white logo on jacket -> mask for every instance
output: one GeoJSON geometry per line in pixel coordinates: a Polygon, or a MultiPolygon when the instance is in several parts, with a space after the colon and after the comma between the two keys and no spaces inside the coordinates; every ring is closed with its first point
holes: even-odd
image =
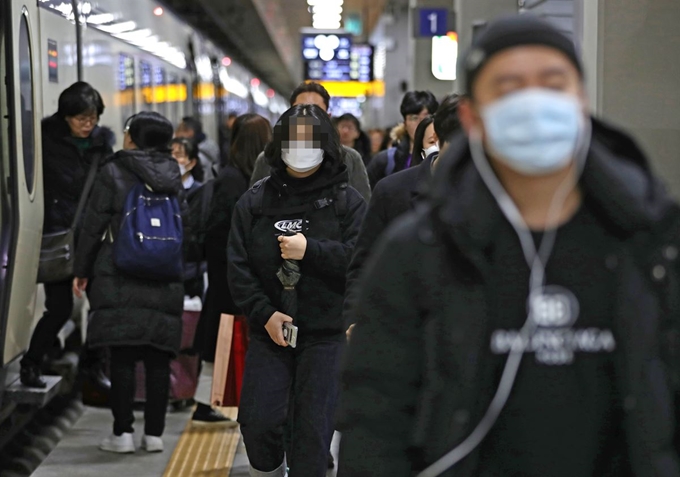
{"type": "Polygon", "coordinates": [[[573,293],[563,287],[551,286],[545,288],[542,294],[535,296],[529,304],[533,321],[537,327],[530,337],[522,337],[519,330],[495,330],[491,337],[491,351],[495,354],[508,354],[514,347],[519,347],[528,352],[533,352],[538,363],[549,365],[567,365],[573,363],[575,352],[596,353],[612,353],[617,346],[612,330],[595,328],[578,329],[572,328],[578,319],[579,311],[579,303],[573,293]]]}
{"type": "Polygon", "coordinates": [[[276,229],[282,232],[289,232],[302,233],[302,219],[290,219],[288,220],[282,220],[275,223],[274,226],[276,229]]]}

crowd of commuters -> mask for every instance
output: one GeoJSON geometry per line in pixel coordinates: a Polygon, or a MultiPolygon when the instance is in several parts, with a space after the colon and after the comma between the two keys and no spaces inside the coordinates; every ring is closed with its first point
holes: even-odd
{"type": "Polygon", "coordinates": [[[303,83],[291,93],[290,107],[273,126],[257,114],[229,115],[217,143],[207,137],[199,120],[187,116],[176,128],[158,113],[140,112],[126,121],[123,150],[113,153],[113,133],[97,124],[105,108],[100,94],[87,83],[75,83],[61,94],[57,114],[43,121],[46,234],[76,226],[76,250],[71,279],[45,283],[46,308],[21,364],[21,380],[26,386],[44,387],[40,364],[73,309],[73,297],[87,293],[92,314],[84,348],[108,362],[113,431],[99,446],[107,452],[132,453],[136,362],[143,361],[147,373],[143,449],[162,452],[171,360],[180,352],[184,299],[196,297],[203,303],[193,345],[201,360],[193,421],[197,424],[240,426],[253,477],[322,477],[329,465],[329,448],[336,424],[342,435],[338,476],[383,476],[680,476],[675,419],[679,388],[677,265],[680,218],[677,207],[652,173],[645,157],[626,133],[591,117],[585,97],[583,66],[571,40],[543,20],[524,15],[492,21],[476,39],[461,64],[462,93],[438,99],[428,91],[408,91],[401,102],[401,123],[389,131],[362,129],[361,121],[350,113],[331,118],[329,93],[318,83],[303,83]],[[237,423],[212,408],[210,395],[221,316],[227,313],[248,327],[249,340],[237,423]],[[90,170],[96,175],[91,190],[83,185],[90,170]],[[144,233],[149,217],[157,237],[144,233]],[[162,246],[167,260],[153,262],[162,246]],[[87,199],[81,219],[78,211],[82,196],[87,199]]]}

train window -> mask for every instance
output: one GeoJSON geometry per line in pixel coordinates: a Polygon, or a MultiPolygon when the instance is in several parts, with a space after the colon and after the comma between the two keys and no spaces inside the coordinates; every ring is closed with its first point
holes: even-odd
{"type": "Polygon", "coordinates": [[[33,194],[35,173],[34,120],[33,85],[32,54],[29,35],[27,16],[22,15],[19,34],[19,60],[20,82],[22,141],[23,156],[25,176],[27,186],[29,193],[33,194]]]}

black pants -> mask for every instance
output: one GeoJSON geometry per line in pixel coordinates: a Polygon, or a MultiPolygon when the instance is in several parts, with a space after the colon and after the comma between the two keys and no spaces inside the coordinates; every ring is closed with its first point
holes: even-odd
{"type": "Polygon", "coordinates": [[[328,452],[333,433],[333,420],[337,399],[339,362],[344,346],[344,339],[317,340],[309,342],[300,341],[296,349],[279,347],[269,337],[252,336],[247,353],[238,419],[251,466],[262,472],[270,472],[278,468],[284,460],[284,427],[286,423],[290,430],[290,449],[286,449],[291,477],[320,477],[326,475],[328,452]],[[289,420],[289,399],[293,399],[294,417],[289,420]]]}
{"type": "Polygon", "coordinates": [[[46,310],[42,317],[37,324],[32,336],[29,348],[21,362],[22,366],[40,365],[45,355],[53,344],[58,334],[61,329],[71,316],[74,305],[72,287],[72,279],[62,282],[46,284],[44,286],[46,298],[45,303],[46,310]]]}
{"type": "Polygon", "coordinates": [[[117,346],[109,348],[111,352],[110,375],[111,385],[110,404],[114,419],[113,431],[115,435],[134,432],[133,427],[134,418],[133,409],[135,390],[135,372],[136,362],[142,360],[145,366],[146,386],[146,399],[144,413],[146,435],[159,437],[163,434],[169,395],[170,369],[170,354],[149,346],[117,346]]]}

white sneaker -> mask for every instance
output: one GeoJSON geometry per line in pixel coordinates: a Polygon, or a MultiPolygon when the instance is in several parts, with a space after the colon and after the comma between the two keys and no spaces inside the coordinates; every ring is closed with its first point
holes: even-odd
{"type": "Polygon", "coordinates": [[[120,437],[113,434],[105,439],[101,442],[99,448],[104,451],[119,453],[135,453],[135,448],[132,433],[123,433],[120,437]]]}
{"type": "Polygon", "coordinates": [[[152,436],[144,435],[142,438],[141,444],[142,448],[149,452],[161,452],[165,449],[161,437],[152,436]]]}

